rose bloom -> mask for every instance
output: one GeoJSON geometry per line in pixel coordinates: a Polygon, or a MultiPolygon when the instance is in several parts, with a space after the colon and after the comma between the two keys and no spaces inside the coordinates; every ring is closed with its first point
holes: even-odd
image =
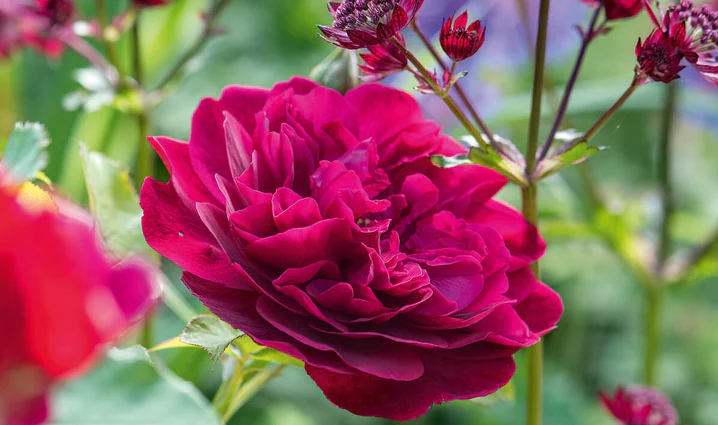
{"type": "Polygon", "coordinates": [[[100,246],[90,222],[83,217],[66,215],[64,207],[59,209],[48,194],[33,186],[25,186],[16,199],[16,190],[7,186],[0,187],[0,297],[0,410],[0,425],[34,425],[44,422],[48,416],[47,393],[55,381],[71,377],[87,369],[106,343],[115,339],[155,303],[157,293],[149,266],[138,260],[128,260],[118,264],[108,258],[100,246]]]}
{"type": "Polygon", "coordinates": [[[603,393],[599,394],[600,399],[603,404],[620,424],[625,425],[678,425],[678,415],[670,400],[654,388],[639,386],[627,388],[622,387],[618,387],[615,393],[612,397],[603,393]]]}
{"type": "Polygon", "coordinates": [[[267,89],[234,86],[224,90],[219,100],[204,98],[194,115],[189,143],[162,137],[149,139],[171,172],[169,184],[148,179],[142,187],[143,229],[150,246],[184,268],[183,282],[211,311],[258,342],[305,361],[307,373],[333,403],[356,414],[408,421],[425,413],[432,404],[489,395],[507,383],[515,371],[512,355],[522,347],[530,346],[555,327],[563,308],[558,295],[534,277],[528,265],[541,257],[546,246],[537,232],[517,211],[491,198],[507,181],[492,170],[471,164],[445,169],[435,166],[428,156],[463,154],[466,150],[433,122],[425,120],[417,102],[407,93],[376,84],[365,84],[342,95],[299,77],[267,89]]]}

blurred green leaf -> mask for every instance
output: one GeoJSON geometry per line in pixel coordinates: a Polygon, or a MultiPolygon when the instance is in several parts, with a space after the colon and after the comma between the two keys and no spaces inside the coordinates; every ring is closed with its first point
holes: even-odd
{"type": "Polygon", "coordinates": [[[126,349],[112,349],[108,354],[107,360],[96,369],[80,379],[70,382],[53,395],[53,418],[50,423],[56,425],[122,425],[126,424],[159,425],[220,425],[219,419],[207,400],[193,385],[180,379],[147,353],[143,347],[136,346],[126,349]]]}
{"type": "Polygon", "coordinates": [[[181,342],[203,348],[215,362],[220,356],[234,340],[243,335],[241,331],[235,329],[225,322],[213,315],[206,314],[194,317],[187,325],[180,337],[181,342]]]}
{"type": "Polygon", "coordinates": [[[490,147],[484,149],[476,147],[472,147],[469,153],[468,157],[471,163],[482,165],[498,171],[503,175],[519,186],[526,186],[527,183],[524,171],[520,165],[500,154],[490,147]]]}
{"type": "Polygon", "coordinates": [[[131,254],[140,254],[150,258],[157,258],[157,254],[148,246],[144,238],[141,225],[142,210],[139,205],[139,199],[131,182],[128,172],[121,167],[117,162],[97,152],[89,152],[85,146],[81,144],[80,149],[90,203],[90,208],[95,219],[100,233],[108,248],[111,252],[121,258],[131,254]]]}
{"type": "Polygon", "coordinates": [[[496,392],[488,396],[476,398],[471,400],[475,404],[485,407],[492,407],[500,402],[504,401],[509,402],[513,404],[516,400],[516,389],[513,380],[507,384],[496,392]]]}
{"type": "Polygon", "coordinates": [[[263,361],[276,363],[303,368],[304,364],[301,360],[294,358],[272,348],[262,346],[253,341],[248,335],[244,335],[237,339],[234,343],[240,350],[244,354],[250,355],[253,359],[263,361]]]}
{"type": "Polygon", "coordinates": [[[0,163],[9,173],[12,178],[18,181],[25,181],[32,180],[46,167],[48,160],[48,154],[46,149],[50,142],[44,126],[38,123],[16,123],[14,130],[11,135],[0,163]]]}

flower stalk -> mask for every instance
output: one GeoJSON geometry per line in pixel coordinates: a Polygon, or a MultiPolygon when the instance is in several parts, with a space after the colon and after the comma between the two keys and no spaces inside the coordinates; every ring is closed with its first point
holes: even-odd
{"type": "Polygon", "coordinates": [[[635,76],[631,84],[619,98],[597,121],[584,135],[581,140],[581,142],[588,141],[594,137],[603,127],[608,121],[626,102],[631,96],[641,85],[638,76],[635,76]]]}
{"type": "MultiPolygon", "coordinates": [[[[488,142],[497,152],[501,152],[501,148],[496,141],[494,134],[485,122],[480,116],[461,85],[460,81],[455,82],[454,87],[461,101],[477,125],[486,136],[488,142]]],[[[410,26],[417,35],[440,66],[446,72],[450,72],[453,76],[456,64],[454,61],[451,70],[446,64],[435,47],[424,33],[414,21],[410,26]]]]}
{"type": "Polygon", "coordinates": [[[480,145],[484,150],[488,145],[480,133],[461,110],[456,103],[448,93],[438,85],[430,71],[424,67],[418,59],[395,38],[391,40],[405,55],[409,61],[415,68],[424,81],[431,87],[432,91],[444,101],[447,106],[470,134],[480,145]]]}
{"type": "Polygon", "coordinates": [[[599,16],[602,9],[597,6],[594,11],[589,25],[586,31],[581,31],[582,37],[582,43],[572,72],[566,86],[557,111],[556,112],[553,124],[542,147],[539,157],[539,161],[547,156],[556,135],[559,129],[567,111],[569,102],[588,49],[589,44],[595,39],[597,25],[599,16]]]}
{"type": "Polygon", "coordinates": [[[199,53],[215,32],[215,26],[218,19],[230,2],[229,0],[214,0],[211,9],[204,15],[205,23],[204,28],[200,36],[194,43],[177,61],[174,65],[155,87],[154,91],[161,91],[167,86],[184,73],[185,68],[190,61],[199,53]]]}
{"type": "Polygon", "coordinates": [[[154,153],[146,139],[148,133],[149,121],[149,117],[145,102],[143,89],[144,85],[144,76],[142,62],[142,55],[140,35],[141,12],[138,8],[136,17],[131,30],[131,40],[133,59],[133,76],[137,84],[141,98],[140,107],[136,114],[136,118],[138,133],[138,148],[134,171],[135,183],[138,188],[142,186],[145,178],[154,174],[154,153]]]}
{"type": "MultiPolygon", "coordinates": [[[[532,102],[526,153],[526,174],[529,179],[529,184],[522,188],[522,211],[525,219],[538,227],[538,191],[537,182],[533,181],[531,177],[534,173],[536,166],[539,133],[540,129],[541,112],[546,55],[546,45],[550,4],[550,0],[541,0],[540,7],[538,28],[535,51],[535,65],[533,85],[532,102]]],[[[543,345],[541,340],[527,349],[527,400],[526,425],[542,425],[542,382],[543,360],[543,345]]],[[[536,262],[530,265],[536,279],[540,279],[540,264],[536,262]]]]}
{"type": "Polygon", "coordinates": [[[124,79],[124,75],[121,68],[118,54],[114,42],[107,37],[107,31],[110,26],[107,8],[104,0],[95,0],[97,12],[100,34],[100,38],[104,44],[109,62],[114,66],[118,75],[118,80],[117,85],[122,86],[124,79]]]}

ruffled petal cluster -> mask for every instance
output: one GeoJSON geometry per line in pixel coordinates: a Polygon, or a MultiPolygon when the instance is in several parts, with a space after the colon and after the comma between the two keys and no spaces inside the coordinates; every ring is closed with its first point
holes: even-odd
{"type": "Polygon", "coordinates": [[[623,425],[678,425],[678,414],[670,401],[662,394],[653,388],[636,386],[628,388],[619,387],[612,397],[605,394],[600,394],[601,401],[613,416],[617,420],[623,425]]]}
{"type": "Polygon", "coordinates": [[[184,269],[183,282],[214,313],[258,342],[305,361],[307,372],[332,402],[356,414],[403,420],[419,417],[433,404],[488,395],[507,384],[515,371],[512,355],[554,328],[563,310],[557,293],[535,278],[528,265],[543,255],[545,245],[535,227],[523,220],[519,212],[491,198],[507,181],[492,170],[471,164],[447,169],[436,167],[428,156],[465,154],[465,148],[442,133],[439,125],[425,119],[417,102],[407,93],[376,84],[363,85],[342,95],[299,77],[267,89],[234,86],[225,89],[219,99],[203,99],[194,115],[189,143],[162,137],[149,139],[172,174],[168,184],[149,179],[142,188],[143,228],[149,245],[184,269]]]}
{"type": "MultiPolygon", "coordinates": [[[[151,268],[138,260],[127,260],[119,264],[109,259],[100,246],[90,221],[66,215],[50,200],[38,199],[36,195],[24,193],[17,197],[6,187],[0,187],[0,296],[0,402],[0,423],[7,425],[33,425],[43,423],[48,416],[47,391],[57,379],[66,378],[86,369],[106,343],[115,339],[144,314],[155,302],[157,295],[151,268]]],[[[39,188],[35,191],[48,198],[39,188]]]]}

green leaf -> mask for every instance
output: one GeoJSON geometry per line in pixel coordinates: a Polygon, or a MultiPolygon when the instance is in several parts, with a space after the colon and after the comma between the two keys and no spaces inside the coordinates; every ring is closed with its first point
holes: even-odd
{"type": "Polygon", "coordinates": [[[489,146],[485,149],[476,147],[472,147],[469,152],[468,158],[471,163],[478,164],[496,170],[516,184],[523,187],[527,185],[524,169],[517,163],[500,154],[489,146]]]}
{"type": "Polygon", "coordinates": [[[194,317],[187,325],[180,337],[181,342],[203,348],[215,362],[220,356],[234,340],[243,335],[241,331],[235,329],[230,325],[213,315],[206,314],[194,317]]]}
{"type": "Polygon", "coordinates": [[[557,133],[554,142],[554,146],[547,157],[541,161],[537,166],[536,175],[538,179],[542,179],[558,172],[569,165],[579,163],[591,156],[605,149],[605,147],[600,147],[590,146],[587,140],[583,140],[583,134],[575,131],[570,130],[557,133]]]}
{"type": "Polygon", "coordinates": [[[220,420],[206,399],[194,386],[178,377],[156,360],[152,359],[142,347],[136,346],[126,349],[113,349],[108,353],[107,360],[94,370],[80,379],[68,383],[53,395],[53,417],[50,424],[59,425],[197,425],[220,425],[220,420]]]}
{"type": "Polygon", "coordinates": [[[110,252],[121,258],[125,257],[130,254],[139,254],[149,258],[157,258],[157,254],[146,244],[141,225],[142,211],[139,205],[139,199],[128,174],[117,162],[97,152],[89,152],[84,145],[80,145],[80,154],[82,158],[86,184],[89,196],[91,211],[96,221],[98,229],[110,252]]]}
{"type": "Polygon", "coordinates": [[[48,154],[46,149],[50,142],[44,127],[38,123],[16,123],[14,130],[11,134],[1,162],[0,163],[9,173],[11,178],[20,182],[25,181],[32,180],[46,167],[48,160],[48,154]]]}

